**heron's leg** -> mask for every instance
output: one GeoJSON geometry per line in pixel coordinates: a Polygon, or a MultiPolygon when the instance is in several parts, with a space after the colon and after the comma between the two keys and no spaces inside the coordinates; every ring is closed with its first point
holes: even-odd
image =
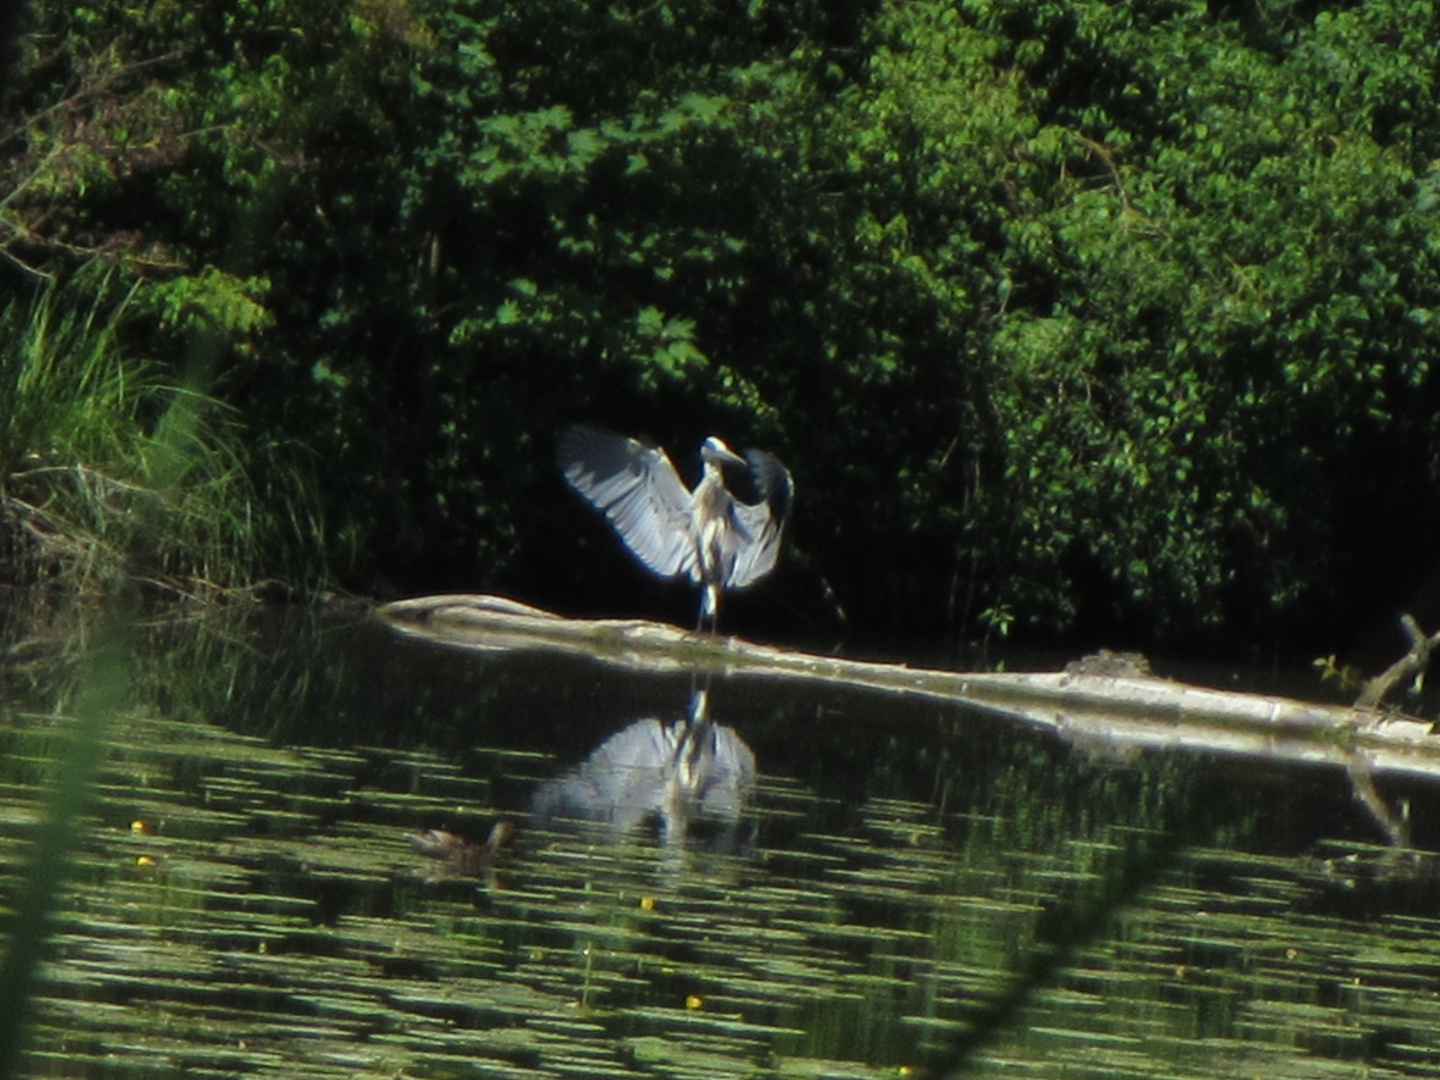
{"type": "Polygon", "coordinates": [[[701,585],[701,602],[699,614],[697,620],[697,633],[707,629],[713,635],[717,630],[718,616],[720,605],[721,589],[719,583],[712,581],[703,581],[701,585]]]}

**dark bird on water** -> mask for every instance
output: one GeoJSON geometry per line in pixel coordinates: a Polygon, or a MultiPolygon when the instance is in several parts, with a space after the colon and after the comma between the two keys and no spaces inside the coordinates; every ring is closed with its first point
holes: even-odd
{"type": "Polygon", "coordinates": [[[713,435],[701,444],[702,475],[693,490],[687,489],[666,453],[656,445],[578,424],[566,430],[558,443],[557,461],[568,484],[606,516],[626,546],[641,563],[662,579],[684,575],[701,588],[699,626],[714,629],[722,590],[744,588],[774,569],[793,494],[793,478],[777,458],[763,451],[749,450],[742,457],[713,435]],[[753,503],[739,500],[726,485],[724,468],[744,469],[757,498],[753,503]]]}

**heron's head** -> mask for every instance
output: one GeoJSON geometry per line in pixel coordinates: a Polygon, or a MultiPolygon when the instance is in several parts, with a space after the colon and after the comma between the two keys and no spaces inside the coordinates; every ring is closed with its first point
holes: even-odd
{"type": "Polygon", "coordinates": [[[744,466],[746,462],[744,458],[734,452],[719,437],[711,436],[704,440],[701,446],[701,452],[702,460],[708,464],[744,466]]]}

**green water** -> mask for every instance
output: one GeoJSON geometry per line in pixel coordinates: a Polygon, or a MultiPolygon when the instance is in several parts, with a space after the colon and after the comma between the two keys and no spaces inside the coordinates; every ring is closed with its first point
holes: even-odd
{"type": "MultiPolygon", "coordinates": [[[[531,798],[635,719],[679,720],[687,707],[688,679],[627,676],[574,659],[472,655],[403,639],[364,619],[297,614],[244,621],[166,622],[131,632],[128,689],[107,715],[97,785],[85,813],[53,948],[41,971],[25,1072],[34,1076],[871,1077],[936,1074],[1069,1077],[1414,1077],[1440,1075],[1440,886],[1436,792],[1422,785],[1380,782],[1380,795],[1408,811],[1417,851],[1392,852],[1339,773],[1181,754],[1098,760],[1017,723],[928,704],[719,679],[711,687],[712,716],[751,748],[759,774],[734,829],[696,820],[668,834],[531,821],[531,798]],[[513,839],[469,869],[417,854],[409,837],[436,827],[481,842],[497,820],[514,823],[513,839]]],[[[84,682],[86,648],[67,636],[12,649],[0,711],[0,862],[7,905],[13,900],[84,682]]]]}

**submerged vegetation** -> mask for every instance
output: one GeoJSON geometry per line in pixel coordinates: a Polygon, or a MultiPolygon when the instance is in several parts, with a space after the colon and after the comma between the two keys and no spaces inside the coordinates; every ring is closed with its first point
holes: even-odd
{"type": "MultiPolygon", "coordinates": [[[[1128,756],[1073,750],[1034,727],[887,695],[717,678],[713,714],[751,746],[761,775],[744,815],[756,847],[721,855],[698,830],[687,845],[659,843],[653,827],[617,833],[531,817],[539,791],[636,717],[680,716],[686,680],[601,678],[583,658],[495,653],[468,656],[393,637],[379,623],[296,608],[149,626],[125,666],[62,663],[37,692],[0,695],[5,744],[0,890],[8,914],[35,906],[17,880],[37,842],[57,835],[35,820],[55,770],[43,763],[75,746],[68,717],[86,718],[109,683],[97,788],[69,857],[74,886],[59,892],[35,985],[33,1036],[16,1074],[109,1077],[166,1071],[330,1075],[738,1076],[1052,1075],[1061,1056],[1083,1077],[1400,1074],[1434,1062],[1440,1003],[1422,991],[1440,956],[1435,861],[1423,851],[1377,850],[1377,832],[1332,770],[1179,751],[1128,756]],[[416,854],[407,838],[437,827],[479,840],[500,820],[515,822],[515,836],[475,878],[416,854]],[[144,702],[157,690],[168,703],[159,714],[144,702]]],[[[1436,846],[1432,793],[1406,784],[1421,848],[1436,846]]],[[[19,1009],[0,1018],[2,1049],[19,1009]]],[[[20,936],[22,960],[42,943],[20,936]]]]}

